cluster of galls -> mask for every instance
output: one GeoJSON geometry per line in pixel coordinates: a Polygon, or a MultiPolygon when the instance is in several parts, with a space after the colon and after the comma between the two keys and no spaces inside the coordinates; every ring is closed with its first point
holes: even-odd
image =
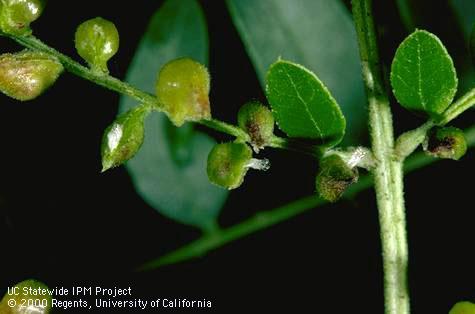
{"type": "MultiPolygon", "coordinates": [[[[260,160],[253,158],[251,149],[245,142],[239,141],[218,144],[213,148],[208,157],[207,170],[208,177],[210,181],[218,185],[230,189],[238,188],[242,183],[245,175],[250,168],[261,170],[266,170],[270,167],[267,159],[260,160]]],[[[242,106],[238,113],[238,126],[248,134],[250,143],[256,152],[268,145],[273,137],[274,125],[274,119],[270,110],[260,103],[256,101],[252,101],[242,106]]]]}
{"type": "MultiPolygon", "coordinates": [[[[134,156],[142,144],[144,136],[143,122],[146,116],[153,109],[159,109],[165,112],[174,125],[179,127],[188,121],[195,121],[211,119],[211,114],[209,98],[210,82],[209,73],[205,66],[189,58],[180,58],[169,62],[163,66],[159,73],[156,85],[156,91],[158,103],[156,108],[142,105],[122,114],[105,132],[102,147],[103,171],[120,165],[134,156]]],[[[252,168],[266,171],[268,167],[268,160],[254,160],[252,151],[244,139],[237,139],[236,141],[218,144],[209,153],[207,165],[207,174],[212,183],[228,189],[233,189],[240,186],[248,169],[252,168]]],[[[243,106],[238,114],[238,124],[249,136],[248,140],[256,152],[269,144],[273,135],[274,119],[270,110],[259,102],[253,101],[243,106]]]]}
{"type": "MultiPolygon", "coordinates": [[[[17,53],[7,53],[0,55],[0,91],[13,98],[22,101],[32,100],[42,94],[56,81],[63,70],[63,65],[54,57],[48,54],[36,51],[25,50],[17,53]]],[[[107,61],[117,52],[119,43],[119,36],[114,24],[101,18],[94,18],[83,23],[78,27],[75,36],[75,44],[78,54],[89,64],[90,68],[98,72],[107,73],[107,61]]],[[[40,16],[44,8],[44,1],[38,0],[0,0],[0,32],[8,35],[19,36],[27,36],[31,34],[30,24],[40,16]]]]}
{"type": "MultiPolygon", "coordinates": [[[[206,67],[189,58],[181,58],[169,62],[163,66],[159,73],[156,84],[157,103],[141,105],[119,116],[104,132],[101,150],[103,171],[120,165],[134,156],[140,148],[144,139],[144,120],[151,111],[156,109],[164,112],[177,127],[188,121],[197,121],[211,118],[209,97],[210,77],[206,67]]],[[[247,135],[247,139],[238,138],[233,142],[217,144],[208,155],[207,173],[211,182],[227,189],[234,189],[241,185],[245,175],[250,168],[265,170],[269,167],[268,160],[253,159],[253,150],[257,152],[270,144],[274,135],[274,118],[271,111],[259,102],[253,101],[243,105],[238,114],[238,125],[247,135]]],[[[18,53],[0,55],[0,91],[13,98],[23,101],[34,99],[51,86],[63,71],[63,66],[56,58],[44,53],[26,50],[18,53]]],[[[98,17],[89,20],[79,25],[75,34],[75,46],[78,53],[87,63],[92,71],[99,75],[108,73],[107,62],[117,53],[119,46],[119,35],[114,23],[98,17]]],[[[357,181],[358,177],[357,167],[364,157],[357,148],[346,151],[330,150],[320,160],[316,183],[317,190],[322,198],[332,202],[338,200],[349,185],[357,181]]],[[[30,23],[36,20],[43,11],[44,6],[42,0],[0,0],[0,32],[16,36],[26,36],[31,34],[30,23]]],[[[425,151],[436,157],[458,159],[464,154],[467,148],[463,132],[455,128],[436,128],[430,132],[424,146],[425,151]]]]}
{"type": "MultiPolygon", "coordinates": [[[[188,121],[195,121],[211,118],[209,97],[210,77],[206,67],[195,61],[188,58],[181,58],[169,62],[163,66],[159,73],[156,85],[157,105],[146,104],[138,106],[119,116],[106,130],[103,137],[101,149],[103,171],[120,165],[134,156],[140,148],[144,139],[144,120],[154,108],[163,111],[177,127],[188,121]]],[[[265,170],[269,167],[268,160],[253,159],[253,151],[257,153],[271,142],[274,130],[274,117],[267,107],[256,101],[243,105],[238,114],[238,125],[247,135],[248,139],[237,139],[233,142],[217,144],[208,155],[207,174],[212,183],[228,189],[234,189],[241,185],[245,175],[250,168],[265,170]]],[[[22,52],[0,55],[0,91],[13,98],[24,101],[36,98],[53,85],[63,70],[63,65],[51,55],[40,52],[27,50],[22,52]]],[[[119,35],[114,23],[98,17],[84,22],[77,29],[75,35],[75,45],[77,52],[87,63],[90,69],[99,75],[108,73],[107,62],[117,53],[119,46],[119,35]]],[[[38,18],[43,11],[44,3],[40,0],[0,0],[0,32],[16,36],[26,36],[31,34],[30,24],[38,18]]],[[[351,169],[335,155],[321,160],[317,182],[317,188],[322,196],[329,200],[336,200],[350,183],[356,181],[355,170],[351,169]]]]}
{"type": "MultiPolygon", "coordinates": [[[[25,101],[33,99],[37,97],[53,84],[61,73],[63,69],[62,65],[54,58],[39,52],[27,51],[23,51],[18,53],[7,53],[0,55],[0,91],[13,98],[21,101],[25,101]]],[[[40,16],[44,7],[43,1],[37,0],[0,0],[0,32],[17,36],[25,36],[31,34],[30,24],[40,16]]]]}

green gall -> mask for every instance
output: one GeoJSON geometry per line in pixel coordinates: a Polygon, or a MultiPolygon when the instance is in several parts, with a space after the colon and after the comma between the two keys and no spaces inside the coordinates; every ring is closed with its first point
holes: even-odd
{"type": "Polygon", "coordinates": [[[325,157],[320,160],[319,169],[316,179],[316,187],[317,191],[322,198],[330,202],[334,202],[338,200],[347,188],[358,180],[358,171],[356,167],[352,167],[345,162],[338,154],[332,154],[325,157]]]}
{"type": "Polygon", "coordinates": [[[10,288],[17,292],[13,295],[5,294],[0,303],[0,313],[5,314],[28,314],[32,313],[39,314],[47,314],[51,312],[52,304],[52,298],[50,294],[35,294],[34,291],[42,291],[49,288],[43,283],[35,280],[25,280],[10,288]]]}
{"type": "Polygon", "coordinates": [[[5,33],[17,35],[27,35],[31,33],[30,24],[34,21],[39,18],[43,11],[45,1],[39,0],[0,0],[0,30],[5,33]]]}
{"type": "Polygon", "coordinates": [[[97,17],[86,21],[79,25],[75,34],[75,46],[78,53],[89,65],[94,70],[106,73],[108,72],[107,62],[117,53],[119,46],[119,34],[115,25],[111,22],[100,17],[97,17]]]}
{"type": "Polygon", "coordinates": [[[249,168],[266,171],[265,170],[269,169],[269,163],[267,159],[261,160],[252,158],[252,151],[249,146],[243,143],[233,142],[235,143],[223,143],[215,145],[209,154],[207,164],[207,172],[209,180],[216,185],[229,189],[235,189],[241,185],[249,168]]]}
{"type": "Polygon", "coordinates": [[[210,82],[210,76],[205,66],[189,58],[182,58],[167,62],[159,72],[156,88],[157,97],[170,119],[176,126],[180,126],[187,121],[195,121],[203,119],[210,119],[211,117],[209,98],[210,82]]]}
{"type": "Polygon", "coordinates": [[[273,135],[274,129],[274,118],[270,110],[259,102],[255,101],[251,101],[241,107],[238,113],[238,126],[248,134],[251,140],[251,143],[256,151],[263,148],[269,143],[273,135]]]}
{"type": "Polygon", "coordinates": [[[449,314],[475,314],[475,304],[472,303],[467,301],[463,301],[456,303],[449,312],[449,314]]]}
{"type": "Polygon", "coordinates": [[[25,51],[13,54],[8,53],[0,55],[0,91],[8,96],[21,101],[25,101],[33,99],[39,96],[55,82],[63,70],[63,66],[59,61],[44,53],[28,51],[25,51]]]}
{"type": "Polygon", "coordinates": [[[149,108],[142,105],[132,109],[120,115],[105,131],[103,136],[101,148],[102,164],[102,172],[114,167],[117,167],[133,157],[139,151],[144,139],[144,120],[150,111],[149,108]]]}
{"type": "Polygon", "coordinates": [[[430,155],[438,158],[458,160],[466,153],[467,149],[467,143],[463,130],[453,127],[443,127],[441,128],[435,128],[430,131],[423,145],[425,152],[430,155]]]}

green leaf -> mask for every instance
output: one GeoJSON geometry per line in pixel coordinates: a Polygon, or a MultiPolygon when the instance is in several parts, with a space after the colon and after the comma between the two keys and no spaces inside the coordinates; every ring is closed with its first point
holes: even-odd
{"type": "Polygon", "coordinates": [[[416,30],[403,41],[397,50],[391,68],[391,83],[395,97],[402,106],[412,111],[424,113],[435,119],[439,117],[451,103],[457,90],[458,81],[455,69],[451,58],[443,44],[435,35],[423,30],[416,30]]]}
{"type": "Polygon", "coordinates": [[[335,97],[348,120],[348,131],[344,141],[348,144],[360,143],[361,135],[366,134],[367,111],[365,105],[367,101],[364,93],[356,34],[351,16],[348,11],[340,1],[330,0],[268,0],[264,1],[246,0],[226,0],[233,20],[240,34],[262,84],[264,87],[266,74],[271,64],[280,57],[303,65],[318,75],[335,97]]]}
{"type": "Polygon", "coordinates": [[[341,141],[345,133],[346,121],[337,103],[328,90],[318,78],[316,75],[300,65],[287,61],[279,60],[270,67],[267,77],[266,91],[268,100],[271,105],[275,118],[280,129],[286,133],[289,137],[293,137],[320,140],[322,145],[329,147],[336,145],[341,141]]]}
{"type": "MultiPolygon", "coordinates": [[[[212,227],[226,199],[228,192],[213,185],[208,180],[206,172],[207,156],[215,143],[209,136],[193,130],[187,125],[182,130],[172,126],[164,114],[152,113],[145,124],[145,139],[141,149],[133,159],[127,163],[127,168],[137,191],[145,201],[161,213],[177,221],[205,229],[212,227]]],[[[208,41],[206,25],[202,10],[196,0],[167,0],[153,17],[133,59],[127,75],[127,81],[143,89],[153,93],[158,72],[165,63],[175,58],[188,56],[206,65],[208,52],[208,41]]],[[[124,112],[137,104],[132,100],[123,96],[119,111],[124,112]]]]}

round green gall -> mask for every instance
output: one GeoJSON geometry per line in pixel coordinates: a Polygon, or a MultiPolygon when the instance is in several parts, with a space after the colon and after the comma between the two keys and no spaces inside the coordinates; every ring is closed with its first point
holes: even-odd
{"type": "Polygon", "coordinates": [[[338,200],[349,186],[358,180],[358,171],[356,167],[352,167],[345,162],[338,154],[332,154],[331,155],[324,157],[320,160],[319,169],[316,179],[316,187],[317,191],[322,198],[330,202],[334,202],[338,200]]]}
{"type": "Polygon", "coordinates": [[[25,51],[13,54],[8,53],[0,55],[0,91],[8,96],[21,101],[31,100],[39,96],[55,82],[63,70],[63,66],[60,62],[48,55],[42,53],[29,51],[25,51]]]}
{"type": "Polygon", "coordinates": [[[111,22],[100,17],[97,17],[86,21],[79,25],[75,34],[75,46],[78,53],[89,65],[94,70],[106,73],[108,72],[107,62],[117,53],[119,46],[119,34],[115,25],[111,22]]]}
{"type": "Polygon", "coordinates": [[[455,304],[449,312],[449,314],[475,314],[475,304],[472,303],[467,301],[463,301],[455,304]]]}
{"type": "Polygon", "coordinates": [[[181,58],[169,62],[163,66],[159,73],[156,85],[156,91],[158,99],[163,109],[167,114],[170,119],[176,126],[180,126],[187,121],[194,121],[211,118],[211,114],[209,98],[210,82],[210,76],[205,66],[189,58],[181,58]]]}
{"type": "Polygon", "coordinates": [[[467,143],[463,130],[453,127],[438,127],[431,130],[428,135],[423,145],[425,152],[434,157],[446,159],[450,159],[457,160],[464,156],[467,150],[467,143]]]}
{"type": "Polygon", "coordinates": [[[104,172],[111,168],[116,167],[122,164],[133,157],[139,151],[144,139],[144,120],[151,110],[147,107],[142,105],[134,108],[120,115],[105,131],[103,136],[101,148],[102,164],[102,172],[104,172]]]}
{"type": "Polygon", "coordinates": [[[207,164],[207,172],[209,180],[216,185],[229,189],[235,189],[241,185],[249,168],[265,171],[269,169],[269,161],[266,159],[261,160],[252,158],[252,151],[249,146],[244,143],[237,142],[216,144],[209,154],[207,164]]]}
{"type": "Polygon", "coordinates": [[[6,33],[17,35],[27,35],[31,33],[30,24],[34,21],[39,18],[43,11],[45,2],[41,0],[0,0],[0,30],[6,33]]]}
{"type": "Polygon", "coordinates": [[[251,101],[241,107],[238,113],[238,126],[248,134],[251,140],[251,143],[256,151],[265,147],[271,140],[274,130],[274,118],[272,112],[258,101],[251,101]]]}
{"type": "Polygon", "coordinates": [[[34,280],[26,280],[17,284],[13,287],[8,288],[14,291],[15,295],[5,294],[0,303],[0,313],[5,314],[28,314],[32,313],[39,314],[47,314],[51,312],[52,304],[52,297],[48,292],[48,288],[44,283],[34,280]]]}

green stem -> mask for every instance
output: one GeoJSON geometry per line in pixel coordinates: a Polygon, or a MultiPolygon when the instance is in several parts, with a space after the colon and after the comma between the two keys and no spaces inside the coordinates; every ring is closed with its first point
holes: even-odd
{"type": "Polygon", "coordinates": [[[455,102],[449,106],[447,110],[443,113],[443,117],[437,124],[442,126],[448,123],[457,117],[465,111],[471,108],[475,103],[475,88],[472,88],[471,90],[461,97],[455,102]]]}
{"type": "Polygon", "coordinates": [[[211,120],[201,120],[197,122],[197,123],[205,126],[211,129],[233,136],[243,141],[249,141],[250,139],[248,135],[245,131],[240,128],[222,121],[214,119],[209,119],[211,120]]]}
{"type": "MultiPolygon", "coordinates": [[[[154,95],[141,90],[110,75],[90,69],[84,66],[44,43],[40,40],[32,35],[26,36],[18,36],[4,33],[0,33],[0,36],[9,37],[21,45],[29,49],[47,54],[57,59],[64,67],[67,71],[82,78],[121,94],[134,98],[140,103],[152,106],[155,110],[162,111],[163,106],[154,95]]],[[[234,136],[242,140],[249,141],[249,136],[243,130],[236,126],[215,119],[198,121],[198,123],[203,125],[211,129],[234,136]]],[[[283,143],[287,140],[282,139],[283,143]]]]}
{"type": "Polygon", "coordinates": [[[394,141],[391,112],[388,98],[385,89],[377,46],[376,35],[372,11],[372,0],[352,0],[353,17],[356,27],[362,65],[363,76],[369,105],[369,119],[370,133],[373,153],[377,162],[373,171],[379,216],[382,247],[384,276],[385,310],[386,314],[406,314],[410,312],[409,295],[407,283],[408,250],[407,246],[403,189],[402,161],[394,157],[394,141]]]}
{"type": "Polygon", "coordinates": [[[426,136],[428,131],[434,126],[434,122],[430,120],[425,123],[419,127],[413,130],[403,133],[397,140],[395,146],[394,153],[396,158],[402,162],[407,157],[414,152],[417,147],[423,142],[426,136]]]}
{"type": "Polygon", "coordinates": [[[153,105],[154,108],[158,108],[162,107],[155,96],[140,90],[131,85],[104,73],[92,70],[82,65],[51,47],[42,42],[42,41],[31,35],[27,36],[20,36],[2,33],[0,33],[1,36],[9,37],[21,45],[29,49],[47,54],[59,60],[63,65],[65,69],[69,72],[106,88],[131,97],[144,104],[153,105]]]}
{"type": "MultiPolygon", "coordinates": [[[[162,266],[184,261],[205,255],[209,251],[216,249],[230,242],[243,238],[248,235],[259,231],[303,213],[311,209],[325,204],[326,202],[314,196],[311,196],[295,201],[275,209],[261,213],[232,227],[222,230],[215,230],[211,233],[206,235],[163,256],[149,262],[139,267],[138,270],[142,271],[155,269],[162,266]]],[[[409,173],[439,160],[428,156],[422,153],[417,153],[407,159],[404,168],[404,173],[409,173]]],[[[359,181],[348,189],[344,196],[348,198],[354,197],[358,193],[371,187],[373,184],[372,176],[366,175],[361,177],[359,181]]],[[[468,144],[472,148],[475,144],[475,126],[465,132],[468,144]]]]}
{"type": "Polygon", "coordinates": [[[284,149],[299,152],[314,156],[320,158],[326,150],[320,146],[306,142],[296,139],[285,139],[275,136],[273,136],[268,146],[273,148],[284,149]]]}
{"type": "MultiPolygon", "coordinates": [[[[26,36],[19,36],[0,32],[0,36],[8,37],[25,47],[29,49],[47,54],[59,60],[67,71],[89,81],[106,88],[135,99],[140,103],[152,106],[156,110],[166,113],[162,108],[163,106],[155,96],[107,74],[93,70],[82,65],[51,47],[32,35],[26,36]]],[[[234,125],[215,119],[203,120],[197,121],[197,123],[220,132],[233,136],[244,141],[249,141],[249,136],[240,128],[234,125]]],[[[317,155],[318,150],[314,144],[308,143],[300,143],[297,146],[293,140],[274,136],[271,147],[292,150],[307,154],[317,155]]]]}
{"type": "Polygon", "coordinates": [[[443,126],[450,122],[464,112],[472,107],[475,103],[475,87],[461,97],[448,108],[443,114],[439,121],[435,122],[431,120],[427,121],[426,123],[415,129],[404,133],[396,140],[395,153],[396,158],[402,161],[414,151],[424,140],[429,130],[436,125],[443,126]]]}

